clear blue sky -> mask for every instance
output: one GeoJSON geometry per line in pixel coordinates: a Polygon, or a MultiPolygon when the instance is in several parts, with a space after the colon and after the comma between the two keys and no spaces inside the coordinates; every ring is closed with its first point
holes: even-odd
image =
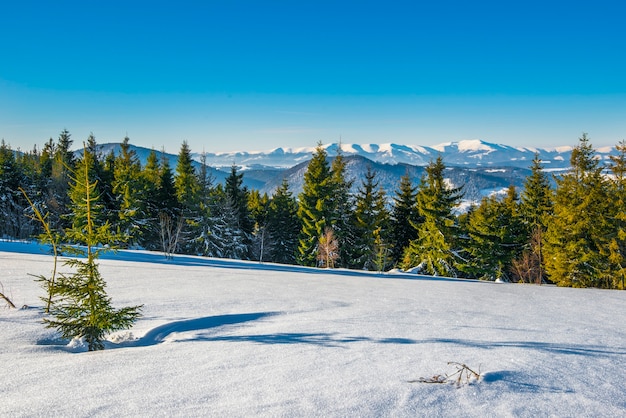
{"type": "Polygon", "coordinates": [[[126,134],[134,144],[177,152],[183,139],[188,141],[193,151],[267,150],[276,147],[314,146],[318,141],[354,143],[391,142],[422,145],[476,138],[509,145],[530,146],[575,145],[582,132],[588,132],[594,146],[613,145],[626,137],[626,7],[622,0],[583,2],[541,0],[511,1],[271,1],[33,1],[23,0],[3,3],[0,22],[0,136],[14,148],[29,149],[68,128],[78,146],[92,131],[99,142],[120,142],[126,134]]]}

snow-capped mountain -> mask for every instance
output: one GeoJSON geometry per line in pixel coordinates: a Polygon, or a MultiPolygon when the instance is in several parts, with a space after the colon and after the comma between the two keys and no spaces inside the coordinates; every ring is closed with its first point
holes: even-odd
{"type": "MultiPolygon", "coordinates": [[[[346,162],[346,178],[353,181],[353,192],[357,190],[369,165],[377,174],[377,179],[389,198],[393,196],[403,174],[409,174],[416,185],[424,172],[424,166],[441,155],[447,169],[446,178],[453,186],[463,186],[465,202],[477,202],[484,196],[505,191],[510,184],[521,190],[535,154],[539,155],[546,171],[561,171],[569,168],[572,146],[549,149],[514,147],[477,140],[464,141],[444,143],[432,147],[394,144],[343,144],[334,143],[323,145],[330,159],[336,156],[340,147],[346,162]]],[[[296,196],[302,189],[304,173],[316,147],[280,148],[264,152],[206,153],[206,161],[214,183],[223,183],[234,163],[244,174],[243,182],[249,188],[272,194],[285,178],[288,182],[292,191],[296,196]]],[[[120,143],[100,144],[102,154],[120,153],[120,143]]],[[[613,148],[596,149],[596,156],[604,161],[609,160],[609,156],[617,151],[613,148]]],[[[150,149],[131,145],[142,163],[146,162],[150,149]]],[[[176,166],[177,154],[164,154],[173,170],[176,166]]],[[[200,166],[200,154],[194,154],[197,166],[200,166]]]]}
{"type": "MultiPolygon", "coordinates": [[[[529,167],[536,152],[547,169],[568,168],[572,147],[546,148],[515,147],[490,143],[479,140],[464,140],[462,141],[445,143],[433,146],[402,145],[393,143],[379,144],[344,144],[332,143],[323,145],[330,157],[336,155],[339,148],[344,156],[360,156],[376,162],[390,164],[407,164],[419,166],[427,165],[431,160],[441,156],[447,166],[481,167],[490,166],[529,167]]],[[[302,148],[278,148],[267,151],[247,151],[212,153],[207,153],[207,163],[214,167],[229,167],[234,164],[241,167],[262,166],[289,168],[310,159],[316,147],[304,147],[302,148]]],[[[597,151],[600,158],[607,159],[611,149],[602,149],[597,151]]]]}

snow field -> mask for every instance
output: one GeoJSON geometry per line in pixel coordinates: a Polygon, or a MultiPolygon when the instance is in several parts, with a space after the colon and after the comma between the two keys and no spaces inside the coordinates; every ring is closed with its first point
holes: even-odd
{"type": "Polygon", "coordinates": [[[22,310],[0,309],[0,359],[5,369],[0,384],[0,416],[489,416],[626,416],[626,388],[623,375],[626,356],[626,292],[517,285],[347,272],[334,272],[182,256],[167,263],[158,256],[139,252],[121,252],[99,262],[115,306],[144,304],[143,316],[132,329],[112,335],[105,351],[88,353],[81,345],[60,340],[40,323],[43,292],[28,274],[50,274],[52,257],[37,254],[35,245],[21,253],[0,251],[1,283],[17,305],[30,307],[22,310]],[[411,380],[456,371],[449,361],[464,363],[482,372],[482,380],[465,385],[407,383],[411,380]]]}

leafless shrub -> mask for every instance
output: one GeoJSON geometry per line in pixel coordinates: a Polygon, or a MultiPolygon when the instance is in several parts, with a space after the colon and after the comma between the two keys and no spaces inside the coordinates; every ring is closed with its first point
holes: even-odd
{"type": "Polygon", "coordinates": [[[456,371],[451,374],[437,374],[430,377],[422,377],[418,379],[407,381],[410,383],[421,383],[442,384],[446,384],[450,383],[454,384],[458,387],[469,384],[474,381],[480,380],[480,370],[477,372],[470,368],[466,364],[455,362],[448,362],[447,364],[455,367],[456,371]]]}
{"type": "Polygon", "coordinates": [[[2,283],[0,283],[0,299],[3,299],[10,308],[14,308],[15,309],[16,307],[9,297],[5,295],[4,291],[4,287],[2,283]]]}

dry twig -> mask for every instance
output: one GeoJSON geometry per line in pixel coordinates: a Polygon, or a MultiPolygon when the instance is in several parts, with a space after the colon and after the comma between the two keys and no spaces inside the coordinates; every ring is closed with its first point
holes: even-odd
{"type": "Polygon", "coordinates": [[[432,383],[436,384],[453,383],[458,387],[470,383],[474,380],[480,380],[480,370],[477,372],[470,368],[466,364],[455,362],[448,362],[447,365],[453,365],[456,367],[456,371],[448,376],[448,374],[442,375],[436,375],[427,378],[423,377],[415,380],[409,380],[408,383],[432,383]]]}

